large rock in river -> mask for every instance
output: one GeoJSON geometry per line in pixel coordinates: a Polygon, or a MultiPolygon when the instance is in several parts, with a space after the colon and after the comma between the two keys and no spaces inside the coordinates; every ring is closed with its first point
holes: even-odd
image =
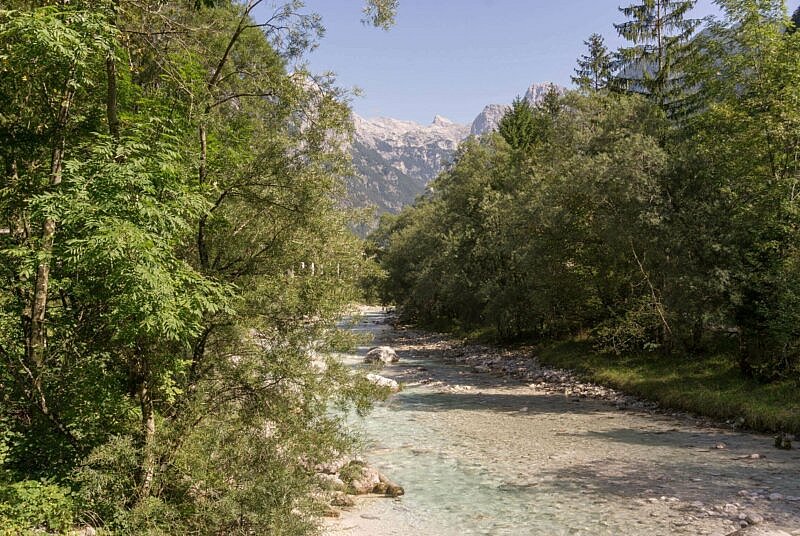
{"type": "Polygon", "coordinates": [[[399,384],[395,380],[382,376],[375,374],[370,373],[366,375],[366,379],[376,386],[388,388],[391,392],[395,393],[400,390],[399,384]]]}
{"type": "Polygon", "coordinates": [[[376,486],[380,484],[380,474],[375,468],[371,467],[360,461],[353,460],[339,472],[340,479],[348,486],[348,492],[355,495],[372,493],[376,486]]]}
{"type": "Polygon", "coordinates": [[[394,349],[388,346],[378,346],[369,350],[366,355],[364,361],[367,363],[377,363],[388,364],[400,361],[394,349]]]}

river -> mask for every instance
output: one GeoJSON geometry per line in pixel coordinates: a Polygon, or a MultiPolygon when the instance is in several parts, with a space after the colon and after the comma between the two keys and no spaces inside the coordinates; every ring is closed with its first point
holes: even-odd
{"type": "Polygon", "coordinates": [[[511,378],[475,372],[469,367],[442,360],[441,337],[411,330],[396,330],[387,323],[387,316],[380,308],[366,308],[351,330],[372,334],[375,342],[341,358],[357,368],[370,345],[391,344],[402,360],[378,372],[402,383],[405,388],[364,418],[351,418],[352,429],[364,438],[364,458],[405,488],[406,494],[396,499],[368,497],[359,500],[358,506],[326,524],[326,535],[438,535],[584,535],[589,536],[650,535],[800,534],[800,453],[775,449],[769,436],[736,432],[692,418],[642,410],[622,410],[607,401],[576,397],[537,388],[511,378]]]}

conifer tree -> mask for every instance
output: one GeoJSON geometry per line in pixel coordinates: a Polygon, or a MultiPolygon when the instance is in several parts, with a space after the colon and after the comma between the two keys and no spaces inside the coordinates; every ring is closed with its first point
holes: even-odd
{"type": "Polygon", "coordinates": [[[687,44],[701,20],[685,18],[696,4],[696,0],[641,0],[641,2],[618,8],[630,20],[614,26],[620,36],[632,42],[632,46],[620,48],[619,54],[622,64],[620,73],[616,79],[620,86],[629,91],[649,95],[654,101],[663,106],[675,101],[679,96],[681,89],[682,70],[687,57],[687,44]]]}
{"type": "Polygon", "coordinates": [[[530,104],[524,99],[517,97],[513,102],[511,107],[504,115],[501,119],[498,126],[498,132],[514,150],[524,150],[531,146],[534,142],[536,137],[536,124],[534,116],[534,111],[530,104]]]}
{"type": "Polygon", "coordinates": [[[613,68],[613,62],[612,57],[605,45],[603,37],[597,33],[593,33],[584,43],[588,48],[588,53],[581,56],[577,61],[578,66],[575,70],[576,76],[571,77],[573,82],[580,88],[584,90],[589,90],[598,91],[608,86],[612,76],[613,68]]]}

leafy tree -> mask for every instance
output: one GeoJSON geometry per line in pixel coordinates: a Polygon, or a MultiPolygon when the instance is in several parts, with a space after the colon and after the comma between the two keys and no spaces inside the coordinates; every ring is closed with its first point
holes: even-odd
{"type": "Polygon", "coordinates": [[[598,91],[609,86],[613,76],[613,61],[610,53],[605,45],[603,37],[595,32],[584,43],[589,51],[577,60],[578,66],[575,70],[576,76],[572,76],[572,82],[580,88],[584,90],[589,90],[598,91]]]}
{"type": "Polygon", "coordinates": [[[701,151],[705,159],[695,164],[696,179],[686,183],[688,202],[701,192],[720,203],[718,213],[715,204],[703,201],[708,213],[702,220],[722,224],[720,251],[732,254],[716,272],[725,274],[732,322],[742,331],[741,366],[744,372],[767,377],[789,373],[796,368],[798,332],[792,327],[797,316],[796,287],[796,253],[790,245],[795,242],[798,226],[793,193],[798,171],[796,163],[798,114],[790,102],[797,98],[798,72],[794,67],[800,57],[797,33],[787,34],[788,17],[783,2],[727,2],[720,2],[726,18],[711,28],[701,74],[707,80],[702,91],[708,107],[692,126],[691,152],[701,151]]]}
{"type": "Polygon", "coordinates": [[[20,3],[18,11],[0,11],[0,46],[4,55],[0,80],[0,168],[4,174],[0,198],[0,326],[0,425],[0,497],[31,494],[31,508],[8,514],[36,520],[53,496],[59,524],[72,503],[62,508],[61,494],[73,495],[82,520],[125,532],[264,532],[293,535],[313,528],[313,480],[308,466],[338,455],[352,444],[331,407],[366,409],[373,391],[334,362],[313,365],[311,357],[342,338],[332,326],[344,306],[358,298],[357,283],[368,268],[335,200],[341,179],[350,172],[342,141],[348,132],[349,112],[332,81],[285,67],[313,46],[321,28],[317,16],[301,13],[298,1],[281,6],[263,24],[252,17],[259,2],[108,2],[20,3]],[[73,491],[27,484],[41,477],[56,477],[73,491]]]}
{"type": "Polygon", "coordinates": [[[367,0],[363,12],[364,17],[362,22],[387,30],[394,25],[396,13],[399,2],[399,0],[367,0]]]}

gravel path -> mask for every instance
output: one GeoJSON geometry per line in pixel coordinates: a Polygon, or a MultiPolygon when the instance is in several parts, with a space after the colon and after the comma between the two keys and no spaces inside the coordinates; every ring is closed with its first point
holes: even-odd
{"type": "MultiPolygon", "coordinates": [[[[326,535],[447,535],[451,534],[636,535],[800,534],[800,452],[775,450],[772,437],[738,432],[687,415],[664,412],[648,404],[601,387],[579,382],[567,372],[539,368],[528,349],[502,353],[485,346],[464,346],[438,335],[391,327],[379,309],[366,309],[362,321],[353,329],[373,333],[376,343],[394,346],[401,361],[378,372],[403,384],[405,388],[363,420],[353,419],[353,425],[366,439],[365,458],[406,488],[404,498],[361,498],[357,507],[326,523],[326,535]]],[[[355,365],[367,348],[346,359],[355,365]]]]}

